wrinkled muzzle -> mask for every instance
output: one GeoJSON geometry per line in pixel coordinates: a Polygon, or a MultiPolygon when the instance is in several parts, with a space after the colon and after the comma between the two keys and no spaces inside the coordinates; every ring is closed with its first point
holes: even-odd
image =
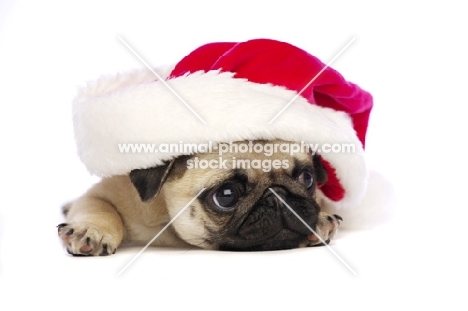
{"type": "Polygon", "coordinates": [[[311,228],[315,230],[318,214],[320,209],[317,203],[313,199],[300,197],[291,193],[283,187],[279,186],[270,187],[276,192],[274,193],[268,188],[264,193],[238,228],[237,232],[227,239],[226,243],[221,244],[219,249],[226,250],[250,251],[259,250],[274,250],[295,248],[306,239],[307,235],[312,233],[308,227],[301,220],[301,219],[311,228]],[[277,197],[275,193],[279,195],[282,200],[277,197]],[[289,205],[286,206],[283,201],[289,205]],[[294,210],[294,214],[290,209],[294,210]]]}

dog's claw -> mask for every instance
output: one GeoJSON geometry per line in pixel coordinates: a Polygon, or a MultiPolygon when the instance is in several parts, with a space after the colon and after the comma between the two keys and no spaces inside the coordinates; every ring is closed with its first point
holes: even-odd
{"type": "Polygon", "coordinates": [[[342,221],[343,221],[343,218],[340,216],[336,214],[333,215],[337,220],[342,221]]]}
{"type": "Polygon", "coordinates": [[[100,256],[105,256],[109,255],[108,250],[108,248],[107,250],[108,246],[109,245],[105,244],[103,245],[103,249],[101,253],[100,252],[100,256]]]}

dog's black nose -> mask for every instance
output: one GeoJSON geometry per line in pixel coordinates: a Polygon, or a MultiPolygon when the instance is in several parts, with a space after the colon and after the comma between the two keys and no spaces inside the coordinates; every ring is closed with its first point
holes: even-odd
{"type": "Polygon", "coordinates": [[[290,193],[287,190],[282,187],[276,186],[267,189],[264,193],[262,198],[265,205],[266,205],[273,208],[287,208],[283,203],[278,196],[279,196],[285,201],[290,193]]]}
{"type": "Polygon", "coordinates": [[[288,190],[280,186],[274,186],[267,189],[266,190],[263,195],[263,201],[265,205],[276,210],[277,217],[281,218],[282,227],[306,235],[311,233],[310,229],[304,225],[303,221],[309,225],[309,227],[315,227],[315,220],[316,222],[315,213],[316,209],[312,202],[307,202],[307,200],[295,198],[288,190]]]}

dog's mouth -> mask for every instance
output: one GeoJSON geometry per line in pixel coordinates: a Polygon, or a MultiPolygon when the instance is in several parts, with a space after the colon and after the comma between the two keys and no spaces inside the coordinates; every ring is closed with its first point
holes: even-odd
{"type": "Polygon", "coordinates": [[[289,229],[281,229],[278,233],[271,237],[265,240],[251,240],[239,239],[235,238],[219,244],[218,250],[231,251],[264,251],[283,250],[296,248],[307,245],[309,240],[311,240],[316,236],[312,234],[307,235],[301,234],[289,229]]]}

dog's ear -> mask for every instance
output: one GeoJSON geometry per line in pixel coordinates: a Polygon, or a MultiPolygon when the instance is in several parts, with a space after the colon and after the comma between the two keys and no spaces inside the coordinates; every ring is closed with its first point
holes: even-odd
{"type": "Polygon", "coordinates": [[[326,170],[322,162],[321,157],[317,154],[315,152],[312,156],[313,158],[313,164],[317,180],[318,183],[321,184],[325,183],[327,181],[328,177],[327,171],[326,170]]]}
{"type": "Polygon", "coordinates": [[[135,187],[138,192],[140,197],[143,202],[147,202],[153,199],[160,191],[163,184],[167,178],[174,164],[175,160],[164,163],[163,165],[151,168],[145,169],[135,169],[130,172],[130,178],[132,183],[135,187]]]}

